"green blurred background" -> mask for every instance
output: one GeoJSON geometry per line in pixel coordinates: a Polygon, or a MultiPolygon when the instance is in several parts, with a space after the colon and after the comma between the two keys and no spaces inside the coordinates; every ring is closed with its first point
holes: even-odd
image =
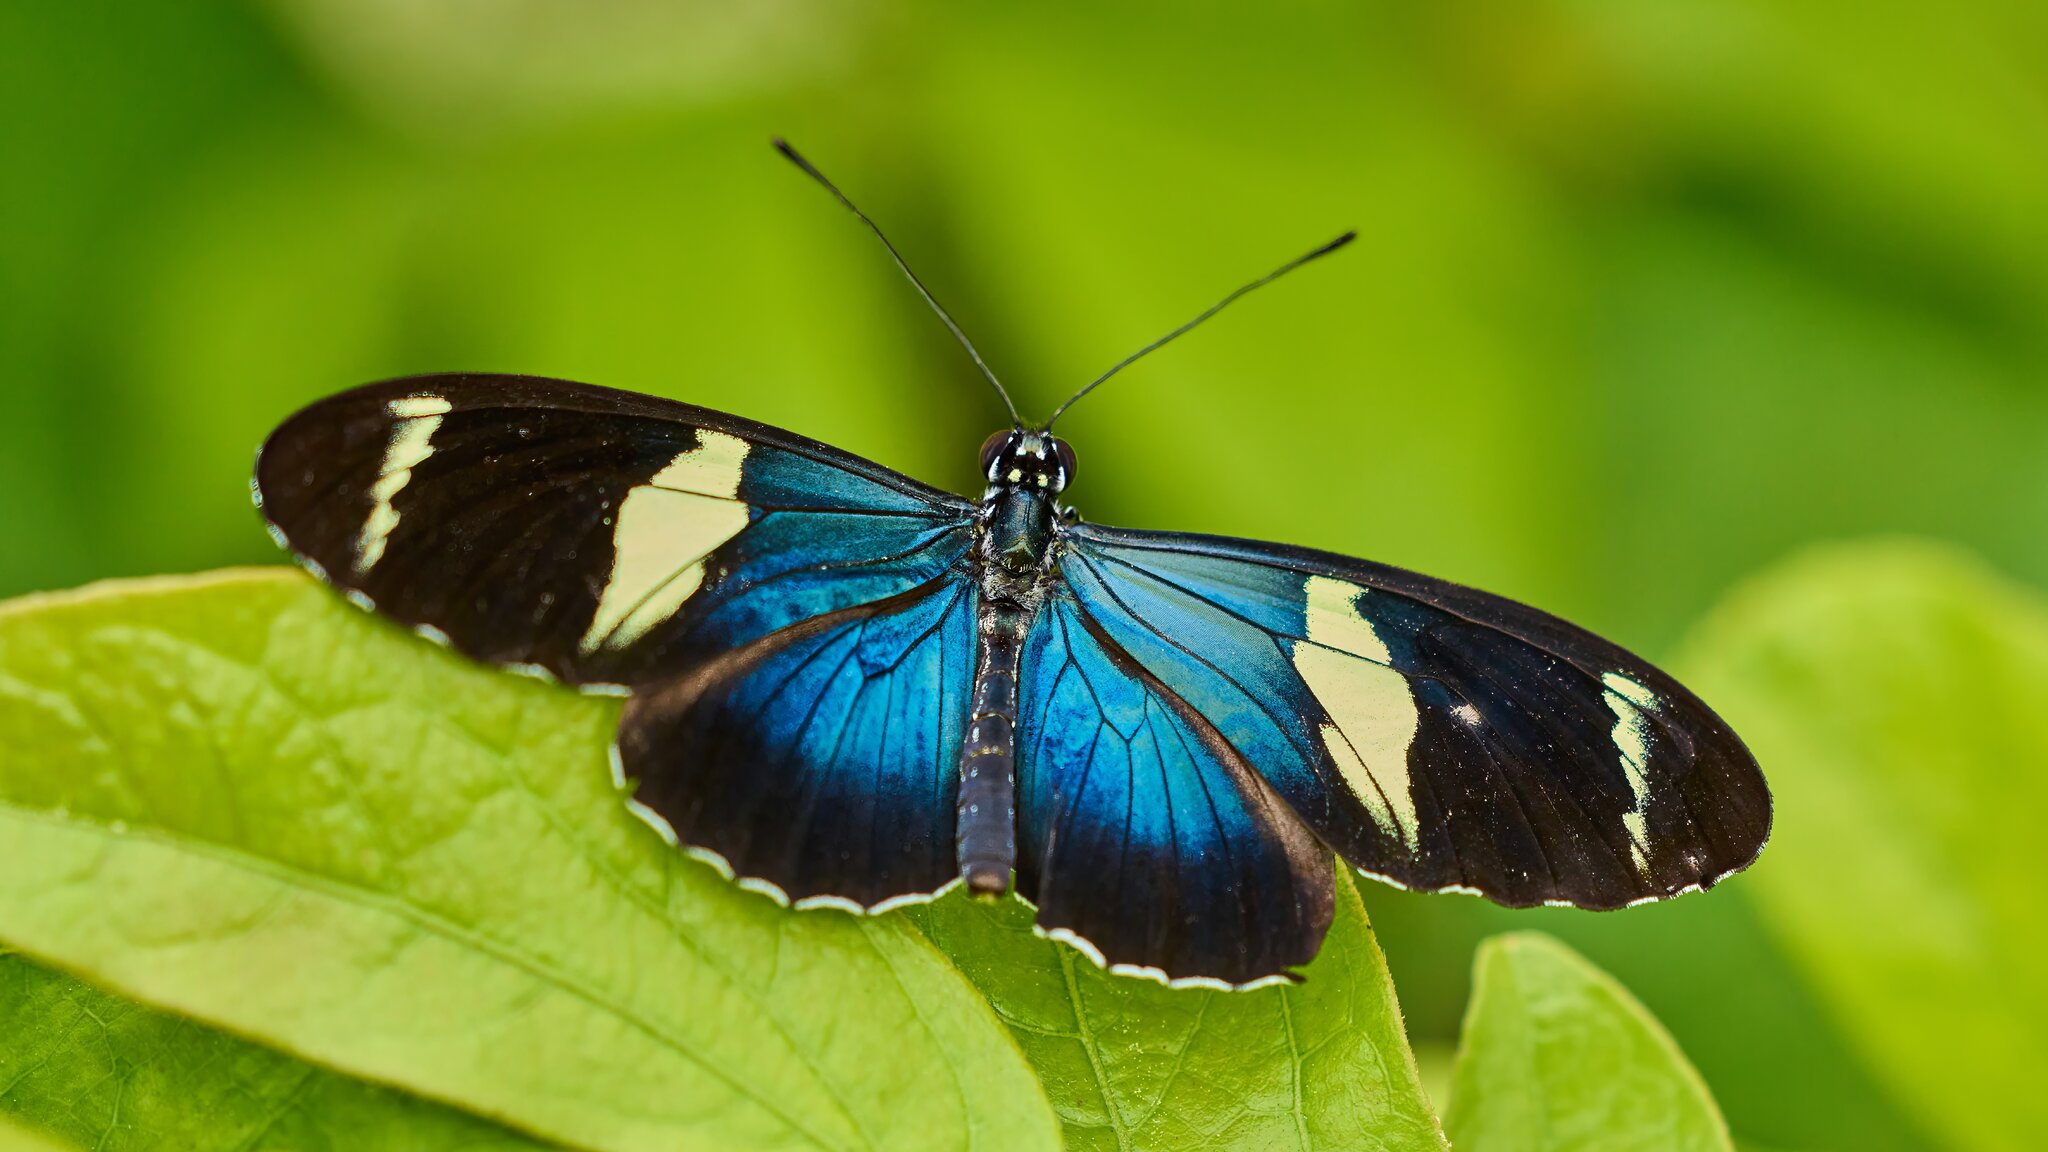
{"type": "MultiPolygon", "coordinates": [[[[1086,4],[382,0],[98,4],[3,0],[0,15],[0,596],[118,576],[278,560],[245,496],[252,451],[275,421],[313,397],[388,375],[461,368],[558,375],[680,397],[790,427],[963,492],[1001,409],[869,238],[765,146],[787,134],[882,221],[1034,416],[1111,362],[1248,277],[1348,226],[1361,241],[1123,376],[1062,421],[1084,464],[1071,498],[1094,520],[1255,536],[1367,555],[1531,600],[1657,657],[1735,580],[1812,540],[1904,531],[1955,540],[2031,584],[2048,582],[2048,7],[2020,0],[1801,6],[1722,2],[1463,4],[1086,4]]],[[[1509,926],[1553,930],[1618,975],[1672,1028],[1751,1147],[1909,1149],[1940,1144],[1892,1099],[1758,916],[1739,879],[1710,894],[1623,914],[1507,913],[1473,901],[1366,892],[1425,1061],[1454,1041],[1474,941],[1509,926]]]]}

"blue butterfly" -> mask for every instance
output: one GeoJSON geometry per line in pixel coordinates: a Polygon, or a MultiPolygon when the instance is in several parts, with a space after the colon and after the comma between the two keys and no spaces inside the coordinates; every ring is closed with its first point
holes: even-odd
{"type": "MultiPolygon", "coordinates": [[[[1768,838],[1772,802],[1756,763],[1724,722],[1674,679],[1619,647],[1537,609],[1425,576],[1344,556],[1250,541],[1084,524],[1062,501],[1078,463],[1068,443],[1019,419],[981,446],[982,497],[967,501],[816,441],[717,411],[583,384],[521,376],[450,373],[372,384],[313,404],[279,426],[260,453],[254,489],[278,541],[352,599],[480,660],[627,697],[614,750],[636,806],[689,852],[795,906],[877,910],[963,886],[980,897],[1015,890],[1036,904],[1038,927],[1113,967],[1179,983],[1242,986],[1282,978],[1315,955],[1333,914],[1334,859],[1406,889],[1473,892],[1510,906],[1620,907],[1703,888],[1748,865],[1768,838]]],[[[1253,288],[1343,245],[1349,234],[1246,286],[1104,374],[1073,399],[1253,288]]],[[[855,209],[818,171],[778,141],[786,156],[855,209]]],[[[980,366],[972,345],[910,276],[980,366]]]]}

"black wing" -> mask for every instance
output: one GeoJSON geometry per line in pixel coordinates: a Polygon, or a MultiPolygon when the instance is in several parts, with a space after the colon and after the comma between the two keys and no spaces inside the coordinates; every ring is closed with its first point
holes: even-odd
{"type": "Polygon", "coordinates": [[[276,536],[311,569],[358,600],[482,660],[541,671],[573,684],[634,685],[662,677],[806,619],[901,594],[953,568],[969,545],[972,505],[824,444],[733,416],[656,398],[544,378],[462,374],[406,378],[360,388],[314,403],[279,426],[259,455],[254,490],[276,536]]]}
{"type": "Polygon", "coordinates": [[[1709,886],[1753,861],[1769,834],[1772,805],[1762,774],[1741,742],[1698,698],[1651,664],[1571,624],[1512,601],[1390,567],[1324,553],[1245,541],[1077,525],[1062,532],[1062,573],[1073,596],[1101,632],[1212,723],[1319,837],[1362,871],[1413,889],[1470,891],[1511,906],[1551,903],[1610,909],[1709,886]]]}

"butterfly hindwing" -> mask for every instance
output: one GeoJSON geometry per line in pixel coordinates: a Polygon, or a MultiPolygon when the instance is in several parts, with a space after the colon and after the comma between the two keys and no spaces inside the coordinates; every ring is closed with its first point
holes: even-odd
{"type": "Polygon", "coordinates": [[[636,800],[666,820],[683,843],[715,853],[738,875],[774,885],[789,900],[834,898],[867,907],[904,894],[935,892],[957,875],[954,846],[958,754],[973,676],[976,592],[971,582],[948,575],[890,600],[835,612],[779,631],[632,696],[622,718],[618,746],[623,772],[638,781],[636,800]]]}
{"type": "Polygon", "coordinates": [[[355,598],[489,662],[533,667],[571,683],[639,684],[807,618],[896,595],[951,568],[968,546],[972,505],[836,449],[737,417],[651,397],[542,378],[474,374],[414,377],[356,389],[311,405],[284,423],[267,442],[258,461],[256,493],[276,533],[301,559],[355,598]]]}
{"type": "Polygon", "coordinates": [[[1072,599],[1061,593],[1038,613],[1023,653],[1018,740],[1018,886],[1037,905],[1040,928],[1079,937],[1106,962],[1235,985],[1280,973],[1313,957],[1333,915],[1333,878],[1329,853],[1210,722],[1122,650],[1072,599]]]}
{"type": "Polygon", "coordinates": [[[1769,833],[1770,799],[1754,761],[1726,725],[1687,690],[1646,662],[1572,625],[1520,604],[1397,569],[1333,555],[1242,541],[1081,525],[1068,530],[1062,571],[1077,601],[1107,636],[1210,720],[1321,838],[1358,868],[1413,888],[1469,890],[1515,906],[1549,902],[1607,909],[1707,886],[1753,860],[1769,833]]]}

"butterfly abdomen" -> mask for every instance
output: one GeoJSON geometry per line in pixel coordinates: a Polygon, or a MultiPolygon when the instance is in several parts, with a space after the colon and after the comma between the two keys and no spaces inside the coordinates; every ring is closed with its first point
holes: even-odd
{"type": "Polygon", "coordinates": [[[1018,713],[1018,675],[1023,639],[1031,613],[1014,605],[998,602],[987,605],[982,616],[969,720],[959,759],[960,782],[956,848],[961,875],[971,893],[995,897],[1007,891],[1016,859],[1015,814],[1015,732],[1018,713]]]}

